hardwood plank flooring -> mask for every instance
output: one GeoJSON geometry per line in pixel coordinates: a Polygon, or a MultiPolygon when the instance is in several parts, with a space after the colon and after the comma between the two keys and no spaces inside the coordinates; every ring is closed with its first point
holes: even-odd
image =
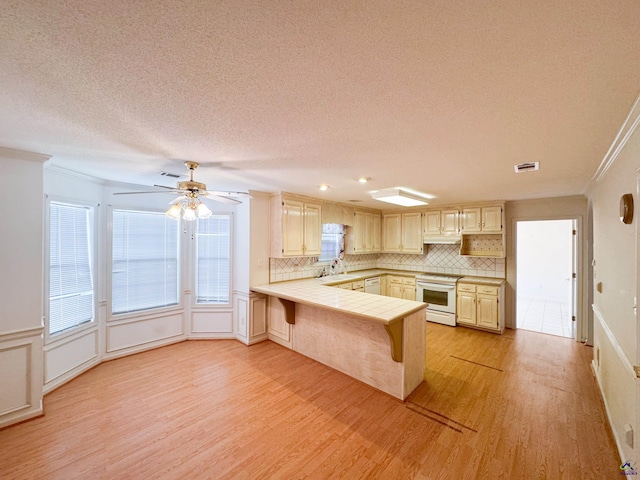
{"type": "Polygon", "coordinates": [[[234,341],[190,341],[107,362],[78,377],[45,397],[45,416],[0,431],[0,479],[301,479],[371,478],[392,479],[595,479],[619,477],[619,460],[590,367],[591,349],[568,339],[524,331],[508,331],[504,336],[428,323],[426,380],[404,403],[314,361],[268,341],[249,347],[234,341]]]}

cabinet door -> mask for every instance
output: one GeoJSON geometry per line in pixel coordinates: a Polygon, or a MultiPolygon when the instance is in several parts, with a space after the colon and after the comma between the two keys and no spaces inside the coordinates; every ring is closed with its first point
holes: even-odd
{"type": "Polygon", "coordinates": [[[403,298],[403,288],[402,284],[398,282],[399,283],[389,283],[388,285],[388,289],[389,291],[388,296],[398,298],[403,298]]]}
{"type": "Polygon", "coordinates": [[[283,201],[282,224],[282,242],[283,256],[304,256],[304,204],[298,201],[286,199],[283,201]]]}
{"type": "Polygon", "coordinates": [[[502,209],[499,205],[495,207],[488,207],[482,208],[482,232],[502,232],[502,209]]]}
{"type": "Polygon", "coordinates": [[[477,296],[477,325],[494,329],[498,329],[498,298],[497,296],[482,294],[478,293],[477,296]]]}
{"type": "Polygon", "coordinates": [[[402,252],[407,253],[423,253],[422,222],[422,213],[417,212],[415,213],[408,213],[402,214],[402,252]]]}
{"type": "Polygon", "coordinates": [[[457,301],[457,322],[476,325],[476,294],[474,293],[458,292],[457,301]]]}
{"type": "Polygon", "coordinates": [[[359,211],[355,211],[354,214],[353,239],[353,244],[354,242],[352,253],[365,253],[365,242],[366,220],[366,216],[365,212],[359,211]]]}
{"type": "Polygon", "coordinates": [[[428,236],[435,236],[441,234],[441,213],[438,209],[438,211],[428,211],[425,213],[424,224],[424,234],[428,236]]]}
{"type": "Polygon", "coordinates": [[[477,232],[481,232],[481,208],[464,208],[463,210],[462,227],[463,233],[477,232]]]}
{"type": "Polygon", "coordinates": [[[304,255],[321,255],[322,227],[321,205],[306,203],[304,206],[304,255]]]}
{"type": "Polygon", "coordinates": [[[400,214],[385,214],[382,219],[382,251],[393,253],[401,252],[402,238],[401,234],[402,222],[402,218],[400,214]]]}
{"type": "Polygon", "coordinates": [[[411,300],[415,301],[416,299],[416,289],[415,285],[411,285],[403,284],[402,289],[402,298],[407,300],[411,300]]]}
{"type": "Polygon", "coordinates": [[[379,253],[381,250],[381,216],[378,214],[372,214],[371,221],[371,253],[379,253]]]}
{"type": "Polygon", "coordinates": [[[459,232],[459,214],[458,210],[443,210],[441,213],[441,233],[447,235],[457,235],[459,232]]]}

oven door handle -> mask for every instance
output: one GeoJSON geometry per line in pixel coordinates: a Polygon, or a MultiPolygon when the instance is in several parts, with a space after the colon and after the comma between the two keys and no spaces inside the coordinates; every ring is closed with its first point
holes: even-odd
{"type": "Polygon", "coordinates": [[[419,287],[426,288],[438,291],[444,291],[455,290],[455,285],[451,285],[437,284],[420,282],[416,282],[416,286],[419,287]]]}

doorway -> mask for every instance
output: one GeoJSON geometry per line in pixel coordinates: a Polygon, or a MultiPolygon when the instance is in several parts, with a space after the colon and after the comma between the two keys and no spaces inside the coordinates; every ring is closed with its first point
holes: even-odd
{"type": "Polygon", "coordinates": [[[575,339],[576,275],[576,220],[559,220],[518,221],[516,225],[517,231],[516,261],[517,277],[517,295],[516,324],[518,328],[575,339]]]}

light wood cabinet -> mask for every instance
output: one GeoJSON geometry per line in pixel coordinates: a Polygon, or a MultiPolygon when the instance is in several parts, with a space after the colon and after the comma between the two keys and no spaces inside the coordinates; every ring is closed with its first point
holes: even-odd
{"type": "Polygon", "coordinates": [[[489,206],[487,207],[469,207],[463,208],[462,219],[462,234],[473,233],[499,233],[503,231],[503,212],[502,206],[489,206]]]}
{"type": "Polygon", "coordinates": [[[350,254],[379,253],[381,242],[381,219],[380,215],[375,213],[356,210],[354,214],[353,226],[349,230],[346,240],[346,251],[350,254]]]}
{"type": "Polygon", "coordinates": [[[462,283],[458,283],[457,288],[457,323],[461,325],[472,326],[499,332],[503,332],[504,326],[504,285],[498,286],[489,286],[476,284],[462,283]]]}
{"type": "Polygon", "coordinates": [[[423,253],[422,224],[422,212],[408,212],[410,213],[386,214],[382,216],[382,251],[389,253],[423,253]]]}
{"type": "Polygon", "coordinates": [[[459,218],[460,218],[459,210],[455,209],[448,209],[446,210],[430,210],[425,213],[423,224],[424,225],[423,234],[426,237],[455,236],[460,234],[459,218]]]}
{"type": "Polygon", "coordinates": [[[399,276],[387,275],[386,280],[387,285],[386,290],[380,290],[385,292],[386,296],[411,300],[415,301],[416,297],[415,289],[416,287],[416,283],[415,278],[399,276]]]}
{"type": "Polygon", "coordinates": [[[277,195],[271,198],[271,215],[272,219],[271,232],[271,256],[279,258],[286,257],[313,256],[319,256],[321,252],[322,228],[322,209],[320,204],[277,195]]]}

